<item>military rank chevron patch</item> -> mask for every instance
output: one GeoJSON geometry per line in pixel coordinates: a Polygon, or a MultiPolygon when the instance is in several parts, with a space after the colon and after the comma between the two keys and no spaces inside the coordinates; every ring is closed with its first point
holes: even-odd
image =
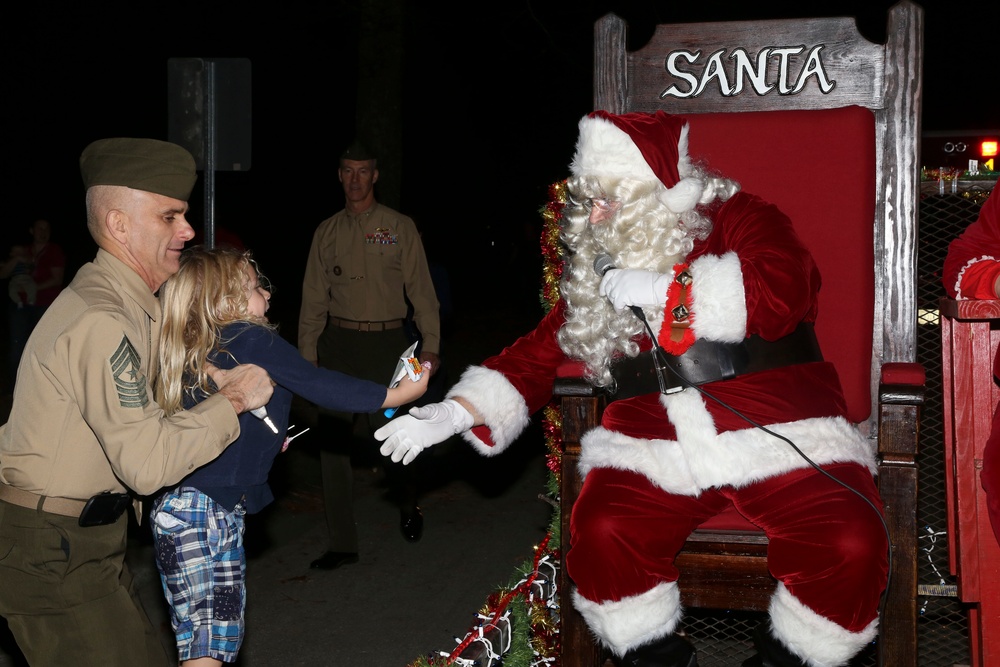
{"type": "Polygon", "coordinates": [[[140,368],[141,360],[136,350],[127,337],[124,335],[117,349],[110,359],[111,372],[115,380],[120,405],[125,408],[141,408],[146,406],[149,400],[146,389],[146,379],[140,368]]]}

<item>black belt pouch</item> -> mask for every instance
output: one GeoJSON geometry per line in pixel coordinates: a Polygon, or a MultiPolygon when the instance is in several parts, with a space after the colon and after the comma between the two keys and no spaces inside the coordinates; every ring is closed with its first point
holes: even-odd
{"type": "Polygon", "coordinates": [[[130,495],[123,493],[112,493],[106,492],[91,497],[87,502],[79,518],[79,526],[84,527],[107,525],[116,522],[131,503],[130,495]]]}

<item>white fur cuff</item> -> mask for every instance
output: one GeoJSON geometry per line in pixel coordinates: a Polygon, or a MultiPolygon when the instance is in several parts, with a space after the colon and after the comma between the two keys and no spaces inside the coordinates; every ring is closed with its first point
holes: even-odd
{"type": "Polygon", "coordinates": [[[446,393],[446,398],[462,397],[471,403],[491,432],[493,447],[480,440],[471,430],[462,432],[461,436],[475,448],[482,456],[494,456],[502,452],[520,435],[530,422],[530,415],[523,397],[501,373],[481,366],[469,366],[459,381],[446,393]]]}
{"type": "Polygon", "coordinates": [[[674,632],[682,616],[679,591],[676,583],[663,583],[643,593],[616,601],[594,602],[583,597],[574,589],[573,594],[574,606],[580,613],[589,628],[602,643],[608,647],[619,657],[629,650],[666,636],[674,632]]]}
{"type": "Polygon", "coordinates": [[[740,343],[746,337],[747,311],[744,284],[740,261],[735,252],[729,252],[721,256],[705,255],[694,260],[690,268],[692,279],[692,310],[694,319],[692,328],[697,338],[727,343],[740,343]]]}
{"type": "Polygon", "coordinates": [[[844,665],[876,637],[878,625],[877,618],[859,633],[853,633],[811,610],[792,595],[780,582],[771,600],[769,610],[774,634],[788,649],[812,667],[838,667],[844,665]]]}

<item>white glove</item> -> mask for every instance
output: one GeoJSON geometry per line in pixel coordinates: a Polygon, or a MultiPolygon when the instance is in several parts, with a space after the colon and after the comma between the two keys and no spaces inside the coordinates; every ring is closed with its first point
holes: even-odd
{"type": "Polygon", "coordinates": [[[442,402],[411,408],[408,414],[393,420],[375,431],[374,437],[383,442],[379,452],[385,456],[391,456],[392,461],[408,464],[424,449],[447,439],[451,436],[470,429],[474,423],[473,415],[457,402],[451,399],[447,399],[442,402]]]}
{"type": "Polygon", "coordinates": [[[648,307],[665,305],[667,298],[667,291],[673,277],[673,273],[662,274],[651,271],[630,269],[610,269],[603,276],[599,289],[599,294],[608,298],[617,311],[621,312],[629,306],[648,307]]]}

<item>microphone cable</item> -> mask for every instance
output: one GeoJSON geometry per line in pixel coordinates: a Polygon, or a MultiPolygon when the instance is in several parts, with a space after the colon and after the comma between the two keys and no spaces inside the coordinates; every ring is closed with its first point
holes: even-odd
{"type": "Polygon", "coordinates": [[[652,342],[652,355],[662,393],[663,386],[662,371],[665,367],[686,386],[694,389],[723,408],[729,411],[752,426],[786,443],[804,460],[814,469],[837,484],[858,496],[872,509],[881,522],[889,547],[887,551],[887,579],[885,587],[880,596],[879,608],[879,619],[883,616],[884,608],[887,602],[887,596],[893,570],[893,545],[889,528],[880,509],[859,491],[823,469],[811,459],[790,439],[765,427],[689,380],[667,362],[665,350],[660,345],[647,320],[643,311],[637,307],[631,307],[632,312],[641,320],[652,342]]]}

